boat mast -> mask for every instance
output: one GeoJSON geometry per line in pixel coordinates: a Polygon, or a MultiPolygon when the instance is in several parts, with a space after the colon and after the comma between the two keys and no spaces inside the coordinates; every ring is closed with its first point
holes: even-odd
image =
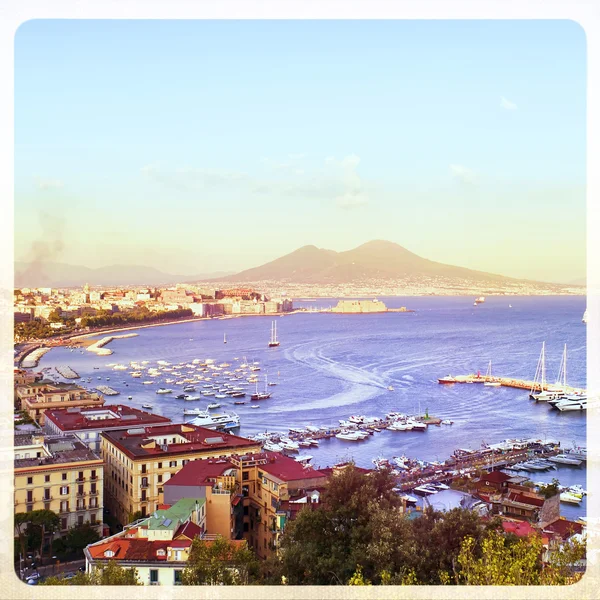
{"type": "Polygon", "coordinates": [[[567,383],[566,385],[567,375],[567,345],[565,342],[564,349],[564,357],[563,378],[563,389],[566,393],[566,389],[567,383]]]}
{"type": "Polygon", "coordinates": [[[542,344],[541,361],[541,391],[544,391],[545,381],[545,340],[542,344]]]}

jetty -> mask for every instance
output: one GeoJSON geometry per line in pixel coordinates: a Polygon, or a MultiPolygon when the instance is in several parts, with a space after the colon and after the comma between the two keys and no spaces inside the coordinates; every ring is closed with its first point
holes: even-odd
{"type": "Polygon", "coordinates": [[[118,395],[121,393],[118,391],[113,389],[108,386],[100,385],[99,385],[94,388],[96,389],[102,393],[107,396],[113,396],[118,395]]]}
{"type": "Polygon", "coordinates": [[[131,333],[129,334],[118,335],[112,336],[107,336],[101,339],[87,347],[87,351],[94,352],[99,355],[109,355],[113,353],[111,349],[103,347],[115,339],[122,339],[127,338],[134,337],[138,335],[137,333],[131,333]]]}
{"type": "MultiPolygon", "coordinates": [[[[498,377],[496,376],[488,377],[476,374],[466,375],[453,376],[454,383],[484,383],[488,382],[499,383],[501,386],[529,390],[536,392],[540,392],[546,390],[551,390],[557,385],[550,383],[543,383],[534,381],[512,378],[498,377]]],[[[586,389],[569,386],[566,386],[564,391],[568,393],[586,393],[586,389]]]]}
{"type": "Polygon", "coordinates": [[[68,366],[58,366],[54,368],[63,378],[68,379],[76,379],[80,378],[79,374],[72,369],[68,366]]]}
{"type": "Polygon", "coordinates": [[[37,366],[40,358],[47,352],[52,349],[49,347],[41,346],[34,346],[32,349],[28,348],[25,350],[23,352],[17,360],[17,364],[23,368],[33,368],[37,366]]]}

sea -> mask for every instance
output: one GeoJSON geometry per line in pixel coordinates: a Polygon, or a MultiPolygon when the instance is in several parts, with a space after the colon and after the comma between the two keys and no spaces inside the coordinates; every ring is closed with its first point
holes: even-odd
{"type": "MultiPolygon", "coordinates": [[[[241,362],[258,363],[259,391],[265,390],[265,381],[278,384],[266,388],[273,395],[254,410],[248,396],[246,405],[234,407],[232,398],[219,400],[223,410],[234,410],[241,416],[240,436],[267,431],[287,432],[289,427],[336,425],[353,414],[380,417],[391,411],[453,420],[453,425],[429,426],[426,432],[381,430],[360,443],[332,438],[302,452],[313,456],[311,465],[323,467],[350,460],[362,467],[370,468],[374,457],[406,456],[427,461],[444,461],[457,449],[475,449],[511,438],[535,438],[560,441],[562,447],[586,446],[586,414],[578,412],[561,413],[546,404],[529,400],[528,390],[465,384],[439,385],[438,378],[449,375],[485,374],[491,361],[492,375],[533,380],[543,342],[545,342],[547,380],[553,382],[558,375],[563,349],[567,344],[567,384],[586,388],[586,325],[581,322],[587,299],[580,296],[495,296],[474,307],[472,296],[379,297],[390,309],[404,306],[415,311],[366,314],[340,314],[318,311],[337,304],[338,298],[294,301],[294,307],[307,310],[281,317],[257,316],[205,320],[133,330],[139,336],[111,341],[112,356],[103,356],[59,346],[41,357],[38,369],[68,366],[81,375],[83,386],[107,385],[120,392],[120,396],[106,397],[107,404],[120,402],[138,408],[149,402],[153,412],[183,423],[183,409],[191,405],[205,407],[214,397],[192,403],[174,399],[182,388],[156,378],[154,386],[141,384],[149,377],[132,378],[127,371],[114,371],[110,364],[146,361],[153,367],[159,359],[178,364],[198,358],[230,363],[232,371],[241,362]],[[280,347],[268,348],[272,321],[276,321],[280,347]],[[171,387],[173,394],[156,395],[158,387],[171,387]]],[[[581,467],[563,467],[529,476],[535,481],[559,480],[563,485],[586,484],[585,462],[581,467]]],[[[580,506],[562,505],[562,515],[573,519],[586,514],[586,498],[580,506]]]]}

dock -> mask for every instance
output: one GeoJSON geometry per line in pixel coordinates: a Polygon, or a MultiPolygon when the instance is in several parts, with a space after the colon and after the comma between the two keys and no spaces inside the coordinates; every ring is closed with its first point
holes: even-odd
{"type": "Polygon", "coordinates": [[[58,366],[54,368],[63,378],[68,379],[76,379],[80,378],[79,374],[72,369],[68,366],[58,366]]]}
{"type": "Polygon", "coordinates": [[[96,389],[102,393],[107,396],[113,396],[118,395],[121,393],[118,391],[113,389],[108,386],[101,385],[97,385],[95,389],[96,389]]]}
{"type": "MultiPolygon", "coordinates": [[[[536,392],[540,392],[544,390],[550,390],[558,384],[547,383],[542,386],[540,382],[536,382],[528,380],[491,376],[493,377],[480,376],[472,374],[466,375],[452,376],[456,383],[484,383],[488,382],[500,383],[501,386],[528,390],[536,392]]],[[[565,386],[565,392],[570,393],[586,393],[585,389],[569,386],[565,386]]],[[[443,385],[452,385],[452,383],[447,383],[443,385]]]]}

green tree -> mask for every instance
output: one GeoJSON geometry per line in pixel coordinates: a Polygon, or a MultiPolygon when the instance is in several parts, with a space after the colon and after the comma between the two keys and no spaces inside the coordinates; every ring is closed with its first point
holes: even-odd
{"type": "Polygon", "coordinates": [[[42,585],[75,585],[98,586],[117,585],[121,586],[128,585],[143,585],[138,578],[137,569],[121,567],[118,563],[113,560],[109,560],[104,568],[96,568],[90,573],[78,573],[72,578],[67,580],[61,577],[50,577],[45,580],[42,585]]]}
{"type": "Polygon", "coordinates": [[[253,552],[245,544],[239,545],[219,536],[213,541],[207,541],[195,538],[192,544],[187,565],[182,574],[182,585],[243,585],[256,582],[258,578],[259,565],[253,552]]]}
{"type": "Polygon", "coordinates": [[[60,521],[58,515],[52,511],[43,509],[33,511],[30,513],[30,522],[32,524],[40,529],[41,537],[39,555],[40,553],[40,558],[43,558],[43,548],[45,540],[47,534],[53,535],[58,528],[60,521]]]}
{"type": "Polygon", "coordinates": [[[62,313],[61,309],[57,307],[48,315],[48,319],[47,320],[51,323],[58,323],[62,322],[62,313]]]}
{"type": "Polygon", "coordinates": [[[553,478],[552,483],[545,485],[539,486],[539,493],[547,499],[552,497],[559,493],[559,488],[560,484],[558,479],[553,478]]]}
{"type": "Polygon", "coordinates": [[[85,523],[81,525],[78,525],[70,529],[64,540],[66,547],[76,552],[81,553],[85,547],[98,541],[100,537],[96,529],[89,523],[85,523]]]}
{"type": "Polygon", "coordinates": [[[372,585],[370,580],[364,578],[362,571],[362,567],[359,565],[357,565],[355,573],[349,578],[347,585],[352,586],[368,586],[372,585]]]}

